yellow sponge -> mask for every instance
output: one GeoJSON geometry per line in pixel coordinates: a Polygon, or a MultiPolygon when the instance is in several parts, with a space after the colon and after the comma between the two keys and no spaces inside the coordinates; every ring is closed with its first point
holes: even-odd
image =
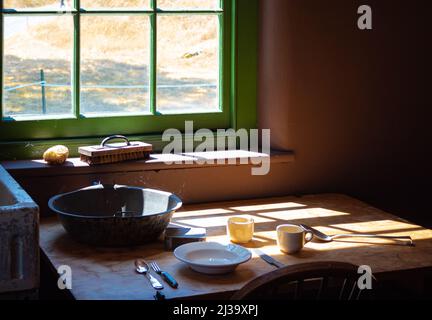
{"type": "Polygon", "coordinates": [[[61,165],[65,163],[69,155],[69,149],[66,147],[61,145],[57,145],[52,147],[45,151],[43,155],[43,159],[48,163],[52,165],[61,165]]]}

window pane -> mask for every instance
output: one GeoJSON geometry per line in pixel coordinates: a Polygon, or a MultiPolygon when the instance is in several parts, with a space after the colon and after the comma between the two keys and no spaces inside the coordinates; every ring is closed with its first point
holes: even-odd
{"type": "Polygon", "coordinates": [[[158,17],[158,62],[157,85],[158,93],[157,98],[158,110],[164,112],[192,111],[214,111],[219,109],[219,18],[215,15],[171,15],[158,17]]]}
{"type": "Polygon", "coordinates": [[[71,16],[4,16],[4,112],[4,116],[29,115],[63,115],[72,113],[71,82],[71,70],[73,47],[73,21],[71,16]]]}
{"type": "Polygon", "coordinates": [[[149,47],[150,39],[149,17],[145,16],[81,16],[81,113],[137,113],[149,111],[149,69],[150,51],[149,47]]]}
{"type": "Polygon", "coordinates": [[[72,0],[4,0],[4,8],[28,9],[39,10],[44,10],[57,9],[61,7],[62,6],[66,6],[71,3],[72,0]]]}
{"type": "Polygon", "coordinates": [[[84,8],[106,8],[110,9],[115,8],[135,8],[148,9],[150,6],[149,2],[151,1],[149,0],[81,0],[80,5],[84,8]]]}
{"type": "Polygon", "coordinates": [[[218,0],[158,0],[157,3],[158,8],[165,9],[216,9],[220,8],[220,1],[218,0]]]}

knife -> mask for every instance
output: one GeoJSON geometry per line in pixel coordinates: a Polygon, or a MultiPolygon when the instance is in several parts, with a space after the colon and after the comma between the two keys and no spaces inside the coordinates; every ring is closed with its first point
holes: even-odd
{"type": "Polygon", "coordinates": [[[266,254],[260,250],[258,249],[254,249],[253,251],[263,260],[269,264],[274,266],[278,268],[282,268],[286,266],[285,265],[266,254]]]}

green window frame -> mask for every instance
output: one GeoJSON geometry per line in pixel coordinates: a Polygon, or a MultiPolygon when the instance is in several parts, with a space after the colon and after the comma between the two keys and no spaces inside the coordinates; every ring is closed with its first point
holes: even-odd
{"type": "MultiPolygon", "coordinates": [[[[194,128],[220,129],[225,128],[256,128],[256,96],[257,28],[258,0],[220,0],[220,10],[161,10],[157,8],[157,0],[151,0],[151,8],[147,10],[88,10],[80,9],[80,0],[74,0],[74,9],[68,12],[17,10],[11,11],[3,8],[3,1],[0,1],[1,17],[1,29],[0,54],[3,59],[3,20],[5,15],[36,15],[47,14],[51,15],[72,14],[74,21],[74,35],[73,92],[74,116],[70,118],[34,118],[24,119],[0,118],[0,160],[15,158],[37,158],[44,147],[58,141],[63,142],[67,141],[74,145],[89,144],[89,138],[98,138],[116,133],[132,136],[159,136],[165,129],[172,128],[183,130],[185,121],[194,121],[194,128]],[[151,81],[150,106],[151,113],[147,115],[121,116],[109,115],[90,117],[83,117],[80,112],[79,78],[80,34],[80,16],[89,14],[102,15],[127,15],[134,14],[150,16],[152,32],[151,43],[151,58],[150,77],[151,81]],[[157,16],[166,14],[218,15],[220,23],[220,61],[219,110],[214,112],[198,113],[164,114],[159,113],[156,106],[156,66],[157,16]],[[34,146],[40,146],[40,150],[28,150],[29,141],[34,146]]],[[[1,90],[3,102],[3,76],[1,78],[1,90]]],[[[0,115],[3,115],[1,103],[0,108],[0,115]]],[[[3,61],[0,73],[3,73],[3,61]]]]}

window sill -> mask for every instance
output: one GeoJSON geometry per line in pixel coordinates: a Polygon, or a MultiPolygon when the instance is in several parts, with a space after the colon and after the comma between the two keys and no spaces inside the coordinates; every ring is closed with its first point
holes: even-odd
{"type": "Polygon", "coordinates": [[[43,176],[76,175],[127,172],[153,171],[166,170],[175,170],[212,167],[241,166],[252,166],[261,160],[270,158],[270,164],[294,162],[295,156],[293,152],[283,152],[275,151],[270,154],[271,155],[240,150],[233,150],[231,151],[224,151],[193,153],[186,153],[177,155],[171,154],[152,154],[148,160],[132,161],[106,165],[90,166],[82,161],[78,158],[70,158],[63,166],[52,166],[47,164],[42,160],[26,160],[8,161],[0,162],[1,165],[14,176],[43,176]]]}

